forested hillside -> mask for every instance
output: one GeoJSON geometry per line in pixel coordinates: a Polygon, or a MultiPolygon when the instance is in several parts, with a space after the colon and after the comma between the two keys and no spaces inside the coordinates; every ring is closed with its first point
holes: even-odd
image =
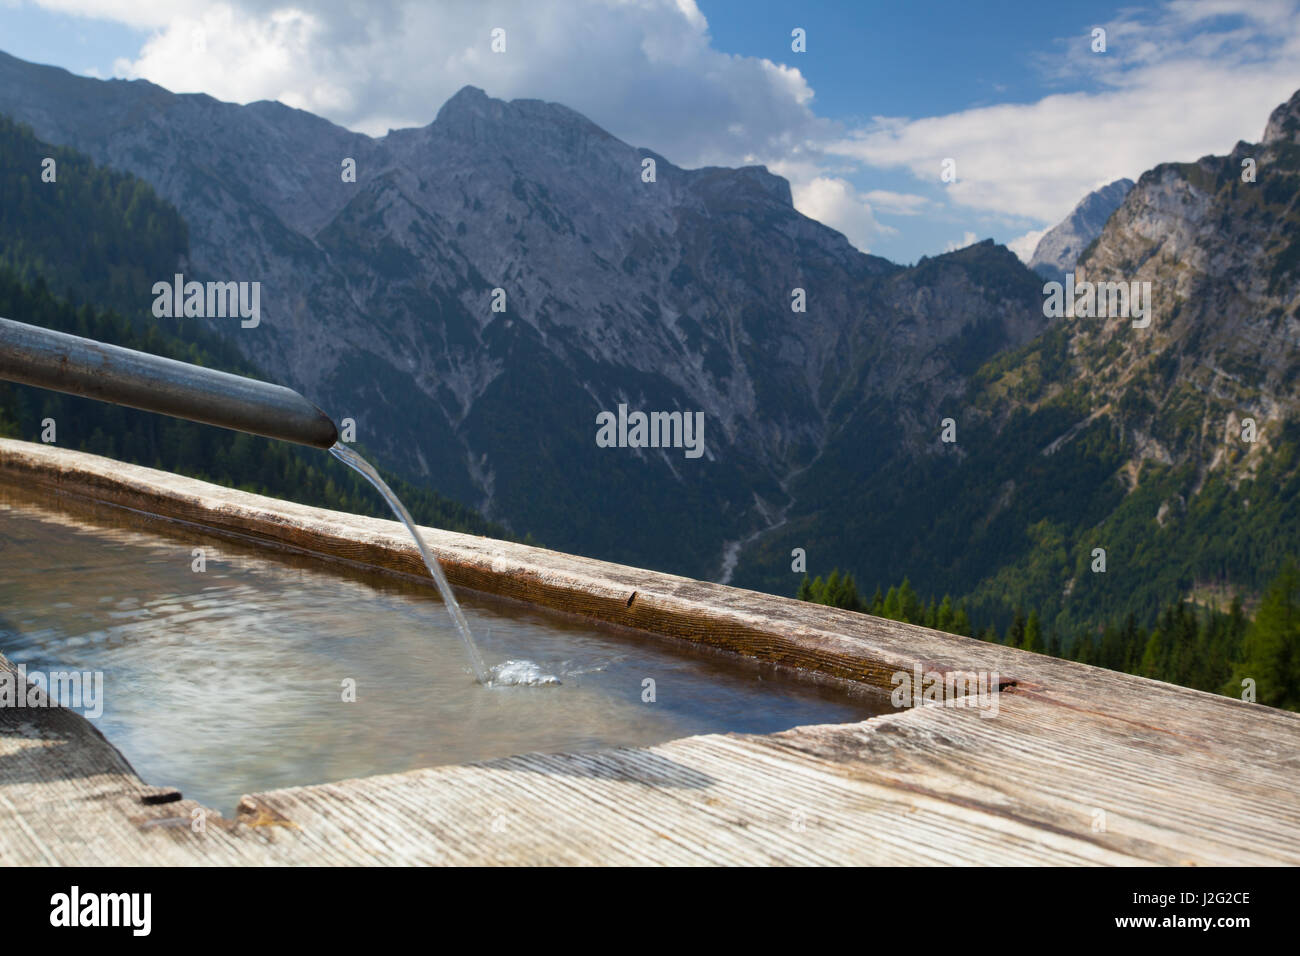
{"type": "MultiPolygon", "coordinates": [[[[0,117],[0,316],[235,373],[262,377],[234,348],[200,326],[183,320],[156,320],[149,312],[152,282],[171,276],[185,259],[187,229],[175,210],[159,199],[150,187],[127,175],[104,170],[74,152],[39,143],[27,129],[0,117]],[[54,158],[56,182],[41,181],[42,159],[54,158]]],[[[0,435],[39,441],[44,418],[54,419],[57,444],[308,504],[382,517],[392,517],[385,504],[363,479],[323,452],[47,391],[0,382],[0,435]]],[[[390,477],[390,482],[419,522],[449,529],[504,537],[505,531],[466,507],[390,477]]]]}
{"type": "Polygon", "coordinates": [[[1150,283],[1152,314],[1146,326],[1122,317],[1066,317],[1026,345],[994,355],[972,376],[964,394],[934,415],[931,443],[919,455],[899,451],[902,430],[892,408],[877,414],[878,434],[857,480],[818,461],[792,486],[797,502],[779,529],[759,540],[742,563],[743,580],[792,593],[791,550],[804,547],[812,574],[845,568],[866,588],[887,587],[905,573],[919,591],[960,598],[975,628],[1007,632],[1019,610],[1037,610],[1045,642],[1067,654],[1090,654],[1089,641],[1110,628],[1152,629],[1183,601],[1228,608],[1235,594],[1251,609],[1300,549],[1300,200],[1300,100],[1300,93],[1274,112],[1261,143],[1239,143],[1229,155],[1159,166],[1141,177],[1078,264],[1081,278],[1150,283]],[[942,441],[940,420],[953,418],[952,441],[942,441]]]}
{"type": "Polygon", "coordinates": [[[762,167],[682,169],[663,155],[620,140],[565,105],[529,99],[504,101],[467,86],[441,106],[431,124],[371,138],[278,103],[231,104],[138,81],[108,83],[0,55],[0,111],[32,125],[42,140],[61,143],[149,183],[184,215],[190,235],[188,276],[262,281],[262,322],[255,331],[214,320],[211,325],[271,377],[312,397],[322,408],[355,418],[379,463],[564,551],[705,578],[724,578],[739,545],[791,502],[785,485],[835,440],[825,462],[876,455],[871,409],[898,407],[908,443],[927,433],[932,411],[960,393],[970,372],[997,351],[1029,341],[1048,324],[1036,299],[1038,279],[1005,248],[984,247],[906,267],[858,251],[843,234],[798,212],[788,181],[762,167]],[[598,447],[595,416],[622,405],[641,411],[690,411],[704,414],[704,455],[687,460],[679,448],[598,447]],[[341,181],[340,157],[356,158],[356,182],[341,181]],[[653,181],[641,179],[645,162],[656,164],[653,181]]]}
{"type": "Polygon", "coordinates": [[[966,600],[922,598],[908,579],[868,599],[859,594],[854,578],[835,569],[828,577],[803,578],[797,596],[801,599],[911,623],[1212,692],[1240,697],[1252,690],[1258,703],[1300,711],[1300,566],[1290,558],[1266,588],[1251,619],[1238,593],[1225,606],[1212,599],[1208,605],[1179,600],[1171,601],[1147,624],[1140,624],[1134,613],[1095,631],[1082,631],[1072,642],[1044,629],[1040,611],[1017,606],[1004,630],[971,618],[966,600]]]}

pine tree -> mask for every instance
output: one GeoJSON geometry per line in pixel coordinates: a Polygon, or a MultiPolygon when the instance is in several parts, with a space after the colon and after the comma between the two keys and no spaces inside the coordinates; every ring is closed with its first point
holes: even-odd
{"type": "Polygon", "coordinates": [[[1127,617],[1121,634],[1122,654],[1116,661],[1114,666],[1119,669],[1132,674],[1140,662],[1140,649],[1144,649],[1145,643],[1145,634],[1144,629],[1138,627],[1136,615],[1130,611],[1127,617]]]}
{"type": "Polygon", "coordinates": [[[892,585],[884,599],[882,608],[883,616],[892,620],[902,620],[901,604],[899,598],[898,589],[892,585]]]}
{"type": "Polygon", "coordinates": [[[1029,615],[1024,628],[1024,634],[1022,646],[1025,651],[1042,652],[1042,645],[1041,626],[1037,610],[1032,610],[1029,615]]]}
{"type": "Polygon", "coordinates": [[[1096,665],[1098,648],[1091,634],[1084,633],[1080,635],[1075,645],[1073,659],[1079,663],[1096,665]]]}
{"type": "Polygon", "coordinates": [[[809,591],[809,600],[815,603],[824,603],[825,583],[819,574],[811,583],[809,591]]]}
{"type": "Polygon", "coordinates": [[[1010,647],[1022,647],[1025,638],[1026,622],[1022,609],[1017,608],[1014,615],[1012,623],[1008,629],[1005,644],[1010,647]]]}
{"type": "Polygon", "coordinates": [[[1242,679],[1253,679],[1256,685],[1257,701],[1270,706],[1300,711],[1300,568],[1291,558],[1268,588],[1257,610],[1253,626],[1248,630],[1242,645],[1242,657],[1225,692],[1240,697],[1242,679]]]}
{"type": "Polygon", "coordinates": [[[934,626],[939,630],[952,633],[954,631],[955,617],[951,596],[945,594],[935,613],[935,621],[934,626]]]}
{"type": "Polygon", "coordinates": [[[827,603],[836,607],[855,611],[860,610],[861,603],[853,577],[846,572],[839,580],[837,588],[832,589],[828,588],[827,603]]]}
{"type": "Polygon", "coordinates": [[[919,623],[923,621],[924,610],[919,597],[912,587],[909,579],[905,577],[899,589],[898,595],[900,619],[909,623],[919,623]]]}
{"type": "Polygon", "coordinates": [[[840,573],[836,567],[827,578],[824,587],[821,592],[817,597],[818,603],[830,605],[840,588],[840,573]]]}
{"type": "Polygon", "coordinates": [[[1137,672],[1142,676],[1158,679],[1163,669],[1165,655],[1162,630],[1158,626],[1151,634],[1147,642],[1142,656],[1138,665],[1137,672]]]}
{"type": "Polygon", "coordinates": [[[937,619],[937,607],[932,596],[930,600],[925,606],[922,616],[921,622],[924,626],[932,629],[936,627],[937,619]]]}

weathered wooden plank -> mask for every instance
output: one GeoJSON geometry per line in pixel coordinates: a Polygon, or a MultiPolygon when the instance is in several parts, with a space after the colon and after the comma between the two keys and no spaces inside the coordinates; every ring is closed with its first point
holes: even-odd
{"type": "Polygon", "coordinates": [[[1011,695],[997,718],[984,719],[973,709],[928,706],[851,725],[806,727],[771,736],[701,736],[642,750],[516,757],[471,767],[443,768],[251,796],[245,806],[271,810],[331,844],[349,845],[356,828],[365,827],[381,846],[407,845],[411,862],[719,863],[946,864],[1300,864],[1295,779],[1266,766],[1246,779],[1223,773],[1222,762],[1157,741],[1135,747],[1122,726],[1056,722],[1060,712],[1040,702],[1011,695]]]}
{"type": "MultiPolygon", "coordinates": [[[[803,728],[768,736],[702,736],[644,749],[518,757],[251,795],[231,822],[210,814],[204,833],[189,827],[192,801],[162,802],[82,717],[58,710],[0,713],[0,863],[683,863],[1001,863],[1128,864],[1300,863],[1300,716],[1172,686],[862,615],[508,543],[432,530],[426,533],[455,584],[887,687],[894,672],[914,670],[997,672],[1009,685],[993,718],[972,707],[925,706],[856,724],[803,728]]],[[[422,577],[415,550],[397,523],[308,508],[49,447],[0,440],[0,475],[254,540],[422,577]]]]}

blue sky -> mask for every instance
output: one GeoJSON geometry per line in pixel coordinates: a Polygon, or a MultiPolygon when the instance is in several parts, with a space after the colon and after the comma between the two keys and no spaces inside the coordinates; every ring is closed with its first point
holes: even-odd
{"type": "Polygon", "coordinates": [[[848,121],[867,119],[873,115],[936,115],[1003,101],[1030,102],[1045,93],[1044,78],[1034,58],[1050,53],[1054,42],[1089,43],[1091,27],[1107,22],[1121,9],[1134,7],[1134,3],[1032,2],[931,2],[897,3],[809,2],[794,4],[784,0],[700,0],[699,7],[708,19],[715,44],[721,49],[798,65],[815,90],[819,113],[848,121]],[[789,31],[777,29],[790,21],[805,28],[813,38],[808,54],[798,58],[790,52],[789,31]]]}
{"type": "Polygon", "coordinates": [[[76,73],[106,77],[113,75],[114,62],[139,50],[147,38],[149,31],[105,20],[48,10],[31,3],[8,3],[0,0],[0,50],[29,61],[57,65],[76,73]]]}
{"type": "Polygon", "coordinates": [[[683,165],[762,163],[789,179],[800,210],[843,231],[858,247],[904,263],[990,236],[1027,255],[1040,231],[1062,218],[1086,192],[1120,176],[1135,177],[1156,163],[1225,152],[1239,139],[1257,140],[1270,110],[1300,87],[1300,0],[1170,0],[1146,3],[1018,2],[790,2],[786,0],[489,0],[376,0],[363,6],[341,0],[289,4],[273,0],[0,0],[0,50],[88,75],[146,78],[179,92],[202,92],[236,102],[275,98],[371,134],[429,122],[445,99],[468,82],[502,98],[537,97],[570,105],[627,141],[654,149],[683,165]],[[498,25],[508,31],[505,55],[488,50],[490,30],[498,25]],[[794,27],[806,30],[807,52],[790,49],[794,27]],[[1090,49],[1095,27],[1107,30],[1105,53],[1090,49]],[[940,181],[943,160],[956,163],[957,182],[940,181]]]}

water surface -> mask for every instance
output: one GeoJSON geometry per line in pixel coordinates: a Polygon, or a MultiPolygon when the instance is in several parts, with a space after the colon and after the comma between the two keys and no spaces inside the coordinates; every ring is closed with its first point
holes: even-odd
{"type": "Polygon", "coordinates": [[[94,722],[148,783],[176,787],[188,796],[229,814],[243,793],[530,752],[649,745],[692,734],[732,731],[771,732],[803,724],[856,721],[888,709],[885,696],[799,678],[791,672],[668,639],[597,626],[566,616],[460,591],[465,615],[489,666],[526,659],[563,682],[539,687],[484,687],[476,682],[458,634],[431,582],[357,571],[330,562],[233,543],[197,529],[144,519],[129,512],[40,496],[0,484],[0,653],[32,670],[102,671],[105,709],[94,722]],[[196,547],[205,551],[206,571],[193,571],[196,547]],[[355,702],[344,702],[347,681],[355,688],[355,702]]]}
{"type": "MultiPolygon", "coordinates": [[[[403,524],[415,543],[423,561],[431,576],[459,634],[475,678],[481,684],[488,684],[499,673],[488,671],[459,603],[439,561],[427,544],[412,516],[396,494],[375,469],[362,455],[337,441],[329,450],[330,454],[360,474],[374,487],[403,524]]],[[[511,662],[500,673],[510,678],[498,680],[500,684],[533,683],[559,683],[554,677],[541,681],[535,665],[524,662],[511,662]],[[519,680],[522,675],[530,679],[519,680]]]]}

